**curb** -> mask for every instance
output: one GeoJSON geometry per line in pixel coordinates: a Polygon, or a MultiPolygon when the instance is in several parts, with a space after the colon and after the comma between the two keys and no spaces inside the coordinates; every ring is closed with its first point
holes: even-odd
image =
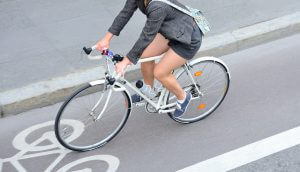
{"type": "MultiPolygon", "coordinates": [[[[94,68],[69,74],[65,76],[55,78],[45,81],[35,83],[19,88],[2,92],[0,94],[0,116],[5,117],[27,111],[31,109],[38,108],[57,103],[62,101],[74,91],[83,84],[96,79],[103,78],[104,74],[104,69],[100,67],[94,68]]],[[[208,56],[220,56],[232,53],[264,43],[281,38],[295,34],[300,32],[300,11],[292,14],[256,24],[218,35],[204,38],[204,43],[200,50],[195,57],[208,56]]],[[[139,66],[133,66],[126,74],[126,79],[133,81],[142,77],[139,71],[139,66]]]]}

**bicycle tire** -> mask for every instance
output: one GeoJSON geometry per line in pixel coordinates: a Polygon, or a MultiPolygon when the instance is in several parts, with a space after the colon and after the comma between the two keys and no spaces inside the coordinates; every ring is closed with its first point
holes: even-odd
{"type": "MultiPolygon", "coordinates": [[[[204,84],[197,80],[199,76],[203,77],[207,72],[205,72],[208,63],[212,66],[218,66],[223,73],[224,75],[223,76],[225,80],[224,87],[222,91],[222,95],[220,97],[212,107],[208,109],[208,108],[207,104],[203,103],[199,104],[195,103],[197,105],[195,106],[189,104],[188,108],[184,114],[180,117],[174,117],[171,111],[168,113],[169,117],[177,122],[184,124],[194,123],[207,117],[211,114],[220,106],[227,94],[229,88],[231,76],[230,75],[228,68],[225,63],[221,60],[214,57],[206,57],[202,58],[196,59],[188,63],[189,69],[189,70],[193,75],[194,73],[193,77],[197,84],[197,88],[198,87],[201,93],[204,88],[205,90],[204,84]],[[205,64],[204,70],[198,67],[201,64],[205,64]],[[185,117],[188,116],[192,116],[191,113],[195,114],[195,117],[189,118],[185,117]],[[199,112],[202,110],[202,111],[201,115],[199,112]],[[196,75],[200,75],[198,76],[196,78],[196,75]]],[[[196,88],[196,87],[193,83],[192,85],[188,75],[185,70],[182,68],[175,74],[177,79],[177,80],[180,84],[185,90],[194,89],[195,92],[196,88]],[[189,79],[189,81],[186,80],[189,79]]],[[[166,104],[170,104],[170,97],[171,93],[169,92],[167,97],[167,101],[166,104]]],[[[191,103],[193,100],[197,100],[197,96],[193,97],[191,103]]],[[[204,96],[200,98],[200,96],[198,95],[202,102],[204,96]]]]}
{"type": "MultiPolygon", "coordinates": [[[[131,111],[131,102],[128,93],[126,89],[119,91],[113,91],[112,86],[108,86],[109,88],[106,87],[105,80],[99,80],[97,81],[91,82],[83,86],[76,91],[63,103],[58,112],[55,121],[55,134],[57,139],[61,145],[68,149],[75,151],[80,151],[80,152],[92,150],[101,147],[113,139],[122,129],[127,121],[128,118],[131,111]],[[82,135],[78,136],[78,138],[69,143],[67,140],[68,137],[67,132],[72,132],[71,126],[64,125],[60,125],[62,120],[67,119],[74,119],[71,117],[75,117],[75,120],[81,121],[84,126],[84,130],[82,135]],[[71,105],[78,102],[80,106],[86,105],[87,99],[91,105],[88,105],[89,111],[88,115],[79,114],[82,109],[84,108],[80,108],[80,110],[73,110],[71,105]],[[96,112],[92,113],[90,109],[95,106],[95,102],[91,103],[91,99],[96,100],[100,102],[96,112]],[[95,117],[94,114],[99,114],[105,108],[103,115],[100,120],[95,121],[95,117]],[[100,138],[100,135],[107,131],[111,127],[113,131],[108,133],[104,138],[100,138]],[[124,104],[124,111],[117,111],[123,113],[120,115],[116,112],[110,112],[121,108],[124,104]],[[103,107],[106,99],[102,98],[108,95],[109,97],[107,107],[103,107]],[[120,122],[117,122],[117,127],[114,128],[113,125],[118,117],[121,118],[120,122]],[[95,141],[89,142],[88,140],[97,140],[95,141]],[[109,96],[109,95],[110,89],[112,94],[109,96]],[[96,132],[96,135],[91,135],[91,134],[96,132]],[[99,99],[99,95],[101,95],[101,99],[99,99]],[[93,125],[94,129],[90,129],[93,125]],[[104,119],[109,121],[104,122],[104,119]],[[123,97],[124,102],[122,99],[119,99],[123,97]],[[117,95],[123,95],[120,97],[117,95]],[[112,108],[113,105],[117,105],[112,108]],[[86,116],[88,118],[82,118],[86,116]],[[117,100],[115,94],[118,99],[117,100]]],[[[121,84],[116,83],[114,87],[117,88],[124,88],[121,84]]]]}

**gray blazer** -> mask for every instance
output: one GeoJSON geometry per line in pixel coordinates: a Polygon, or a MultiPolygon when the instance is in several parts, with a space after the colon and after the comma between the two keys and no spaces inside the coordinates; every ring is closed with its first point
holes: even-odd
{"type": "MultiPolygon", "coordinates": [[[[153,40],[158,32],[159,33],[162,34],[166,39],[179,41],[185,44],[191,44],[191,36],[193,29],[193,18],[185,14],[162,2],[155,1],[148,4],[146,9],[144,5],[144,0],[127,0],[125,5],[118,15],[115,19],[108,31],[115,35],[119,35],[121,31],[127,23],[132,16],[138,7],[147,17],[147,20],[138,40],[136,42],[132,49],[128,52],[127,56],[132,63],[136,64],[144,50],[153,40]]],[[[176,0],[168,0],[173,3],[184,8],[186,8],[176,0]]]]}

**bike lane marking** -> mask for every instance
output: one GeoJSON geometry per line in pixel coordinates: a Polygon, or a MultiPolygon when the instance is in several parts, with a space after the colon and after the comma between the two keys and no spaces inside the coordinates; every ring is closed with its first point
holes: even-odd
{"type": "MultiPolygon", "coordinates": [[[[49,121],[43,123],[32,126],[26,129],[21,131],[20,133],[16,135],[12,142],[14,147],[20,151],[10,158],[0,159],[0,171],[2,171],[3,163],[11,163],[16,170],[21,171],[27,171],[22,165],[19,161],[25,159],[29,159],[44,156],[55,154],[58,154],[58,156],[50,165],[44,172],[52,171],[61,160],[69,153],[74,151],[66,149],[61,145],[58,142],[55,137],[54,131],[47,131],[40,137],[36,140],[31,143],[27,143],[26,140],[27,136],[37,130],[42,128],[47,127],[54,125],[54,121],[49,121]],[[50,141],[51,144],[43,146],[37,146],[41,143],[46,140],[50,141]],[[32,153],[36,151],[38,153],[32,153]]],[[[108,167],[107,171],[111,172],[117,170],[119,166],[120,162],[118,158],[114,156],[110,155],[93,155],[95,156],[90,156],[83,158],[81,158],[61,167],[62,170],[71,168],[85,162],[92,161],[103,161],[107,163],[108,167]]],[[[80,136],[82,132],[83,128],[79,121],[69,120],[64,121],[64,123],[69,123],[75,130],[74,135],[70,136],[69,141],[73,140],[80,136]]],[[[82,170],[85,171],[91,171],[90,167],[82,170]]]]}
{"type": "MultiPolygon", "coordinates": [[[[13,141],[13,146],[17,149],[23,151],[38,151],[49,150],[55,148],[59,145],[61,147],[57,140],[56,139],[53,131],[49,131],[45,133],[41,136],[39,142],[37,139],[34,143],[28,144],[26,141],[26,137],[33,132],[39,129],[44,127],[48,127],[54,125],[54,121],[50,121],[38,124],[37,124],[22,131],[17,135],[15,137],[13,141]],[[52,141],[52,145],[40,146],[36,146],[44,140],[48,140],[52,141]]],[[[79,137],[83,132],[84,130],[84,126],[81,122],[74,120],[65,120],[64,123],[67,124],[71,124],[75,130],[73,135],[69,138],[68,137],[67,141],[72,141],[79,137]]]]}
{"type": "Polygon", "coordinates": [[[183,172],[206,171],[213,171],[215,172],[228,171],[249,163],[281,151],[300,144],[300,126],[286,131],[267,138],[253,143],[234,150],[220,155],[193,165],[185,168],[176,172],[183,172]]]}
{"type": "MultiPolygon", "coordinates": [[[[57,172],[64,172],[69,170],[73,167],[84,162],[86,162],[96,160],[100,161],[100,160],[104,161],[108,163],[108,168],[106,172],[113,172],[117,171],[118,168],[120,163],[118,158],[115,157],[110,155],[94,155],[96,156],[92,156],[79,159],[68,164],[61,168],[62,169],[57,170],[57,172]]],[[[86,169],[82,169],[86,171],[90,170],[91,169],[87,168],[86,169]]]]}

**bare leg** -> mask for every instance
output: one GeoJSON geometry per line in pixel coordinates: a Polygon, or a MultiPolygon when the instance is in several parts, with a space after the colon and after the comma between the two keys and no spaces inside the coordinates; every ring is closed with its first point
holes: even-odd
{"type": "MultiPolygon", "coordinates": [[[[162,36],[161,34],[157,34],[155,38],[144,51],[142,54],[141,58],[146,58],[156,56],[158,56],[166,52],[169,48],[168,43],[169,41],[162,36]]],[[[155,63],[156,62],[153,61],[149,62],[141,63],[141,70],[145,83],[150,86],[153,87],[154,76],[153,71],[154,71],[155,63]]]]}
{"type": "Polygon", "coordinates": [[[183,90],[173,74],[172,73],[173,70],[185,64],[186,60],[180,56],[176,53],[170,48],[166,53],[164,56],[156,66],[155,65],[154,74],[155,78],[161,82],[165,88],[166,88],[171,92],[176,95],[177,99],[181,99],[180,100],[184,99],[185,94],[184,90],[183,90]]]}

